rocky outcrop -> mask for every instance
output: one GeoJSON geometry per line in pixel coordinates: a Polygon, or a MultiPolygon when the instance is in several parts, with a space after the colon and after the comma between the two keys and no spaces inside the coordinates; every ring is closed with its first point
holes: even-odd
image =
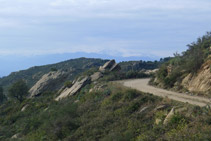
{"type": "Polygon", "coordinates": [[[175,114],[175,108],[172,108],[170,112],[168,114],[163,123],[164,125],[168,125],[168,124],[172,118],[175,114]]]}
{"type": "MultiPolygon", "coordinates": [[[[98,80],[102,77],[103,77],[104,74],[102,74],[106,71],[115,71],[120,69],[120,66],[114,61],[116,60],[113,60],[106,62],[104,65],[99,68],[99,72],[96,72],[94,73],[90,76],[85,76],[78,79],[75,79],[73,82],[73,83],[72,87],[68,88],[62,87],[59,91],[60,95],[54,100],[58,101],[69,96],[71,96],[75,94],[80,91],[83,87],[92,82],[97,83],[97,79],[98,80]]],[[[94,90],[90,90],[91,93],[94,90]]]]}
{"type": "Polygon", "coordinates": [[[91,78],[87,76],[86,77],[77,79],[71,88],[67,88],[62,91],[61,94],[54,100],[58,101],[62,99],[75,94],[79,91],[82,89],[80,88],[82,88],[91,82],[91,78]]]}
{"type": "Polygon", "coordinates": [[[182,82],[182,86],[183,86],[187,89],[192,92],[198,92],[207,93],[211,92],[211,67],[210,69],[211,65],[211,60],[208,61],[202,65],[202,66],[198,73],[193,75],[194,74],[189,74],[184,78],[182,82]]]}
{"type": "Polygon", "coordinates": [[[47,90],[55,90],[53,89],[57,88],[58,84],[61,84],[68,75],[68,73],[67,72],[57,71],[52,71],[42,76],[42,78],[29,90],[30,96],[30,98],[38,96],[43,92],[47,90]]]}
{"type": "Polygon", "coordinates": [[[113,71],[120,70],[121,69],[119,65],[114,61],[116,60],[113,60],[106,62],[103,67],[102,65],[99,69],[100,72],[104,73],[106,71],[113,71]]]}

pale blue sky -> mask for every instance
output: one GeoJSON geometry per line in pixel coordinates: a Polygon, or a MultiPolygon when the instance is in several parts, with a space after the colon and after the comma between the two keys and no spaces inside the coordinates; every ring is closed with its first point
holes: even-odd
{"type": "MultiPolygon", "coordinates": [[[[53,63],[57,61],[47,56],[58,55],[58,61],[65,59],[77,57],[90,57],[89,54],[103,54],[101,55],[116,58],[128,57],[133,58],[145,58],[151,57],[152,59],[161,57],[170,56],[177,51],[180,52],[186,50],[186,45],[196,40],[198,37],[203,35],[206,31],[210,31],[211,15],[211,1],[209,0],[157,0],[67,0],[0,0],[0,64],[2,68],[0,72],[0,76],[6,75],[10,72],[36,65],[40,65],[46,63],[53,63]],[[70,54],[70,57],[60,57],[64,54],[70,54]],[[40,58],[45,58],[45,61],[40,61],[40,58]],[[73,55],[74,53],[79,56],[73,55]]],[[[100,55],[93,55],[94,58],[100,55]]]]}

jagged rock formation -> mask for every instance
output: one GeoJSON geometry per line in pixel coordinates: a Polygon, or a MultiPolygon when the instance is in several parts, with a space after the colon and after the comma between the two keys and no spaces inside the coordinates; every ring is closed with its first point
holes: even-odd
{"type": "Polygon", "coordinates": [[[120,66],[114,61],[116,60],[113,60],[106,62],[104,65],[99,68],[99,72],[96,72],[90,76],[80,77],[82,78],[76,79],[73,81],[73,86],[70,88],[62,88],[60,91],[60,95],[54,100],[58,101],[62,99],[75,94],[81,90],[82,88],[88,84],[92,83],[90,82],[95,82],[102,77],[103,77],[103,73],[107,71],[116,71],[120,69],[120,66]]]}
{"type": "Polygon", "coordinates": [[[106,62],[103,67],[102,65],[99,69],[100,72],[104,73],[106,71],[115,71],[121,69],[119,65],[114,61],[116,60],[113,60],[106,62]]]}
{"type": "Polygon", "coordinates": [[[67,88],[62,91],[61,94],[54,100],[58,101],[62,99],[75,94],[79,91],[80,91],[81,87],[82,89],[83,87],[91,82],[91,78],[87,76],[83,78],[80,78],[75,82],[71,88],[67,88]]]}
{"type": "Polygon", "coordinates": [[[183,79],[182,84],[185,88],[192,92],[204,92],[202,93],[206,92],[208,92],[206,93],[211,92],[211,67],[210,69],[211,65],[211,60],[207,61],[207,62],[203,64],[201,68],[197,74],[189,74],[183,79]]]}
{"type": "Polygon", "coordinates": [[[58,84],[64,81],[64,80],[68,75],[68,73],[67,72],[57,71],[52,72],[52,71],[48,73],[42,76],[42,77],[29,91],[31,99],[33,97],[39,96],[42,92],[43,92],[47,90],[51,90],[57,88],[58,84]]]}

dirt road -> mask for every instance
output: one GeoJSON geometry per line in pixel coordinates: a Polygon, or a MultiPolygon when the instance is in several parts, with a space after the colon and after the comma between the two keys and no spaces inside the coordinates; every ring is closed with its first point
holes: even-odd
{"type": "Polygon", "coordinates": [[[130,80],[118,81],[122,84],[127,87],[129,87],[143,92],[150,93],[157,96],[163,97],[167,97],[174,100],[186,103],[186,102],[193,105],[197,105],[201,107],[206,106],[208,103],[210,106],[211,102],[208,98],[205,98],[196,96],[192,96],[185,94],[169,91],[163,89],[152,87],[154,86],[149,86],[148,83],[150,79],[133,79],[135,80],[130,80]]]}

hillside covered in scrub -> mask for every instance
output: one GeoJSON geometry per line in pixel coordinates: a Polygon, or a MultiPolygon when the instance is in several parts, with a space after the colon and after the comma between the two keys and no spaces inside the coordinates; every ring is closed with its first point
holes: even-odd
{"type": "MultiPolygon", "coordinates": [[[[28,87],[30,88],[46,74],[50,72],[56,72],[58,71],[64,73],[62,82],[68,81],[72,81],[82,73],[86,72],[91,69],[94,70],[102,65],[109,60],[96,59],[86,58],[80,58],[76,59],[73,59],[58,63],[42,66],[37,66],[30,68],[29,69],[11,73],[9,76],[7,76],[0,78],[0,86],[2,86],[3,87],[6,94],[10,85],[19,80],[22,79],[26,82],[28,87]]],[[[165,58],[158,61],[153,61],[155,62],[149,61],[130,61],[120,62],[119,64],[121,67],[122,76],[124,76],[126,72],[128,76],[129,77],[135,77],[143,74],[137,74],[139,71],[144,70],[150,70],[157,69],[162,63],[166,62],[169,58],[165,58]]],[[[114,75],[107,78],[109,79],[113,79],[114,75]]]]}
{"type": "Polygon", "coordinates": [[[186,92],[190,92],[201,95],[200,94],[208,96],[211,96],[211,34],[210,32],[208,33],[191,44],[188,45],[188,50],[184,52],[181,54],[176,53],[174,58],[171,59],[166,63],[162,65],[157,73],[156,77],[152,80],[154,85],[164,88],[172,89],[177,91],[186,92]]]}
{"type": "MultiPolygon", "coordinates": [[[[210,139],[211,123],[210,117],[211,113],[209,107],[202,108],[174,101],[167,98],[162,98],[127,88],[116,82],[111,82],[107,80],[116,80],[120,78],[126,79],[128,76],[123,74],[126,72],[121,71],[121,65],[115,62],[115,60],[110,60],[100,67],[92,68],[85,71],[74,78],[72,82],[62,78],[66,72],[59,70],[52,70],[44,75],[29,89],[27,89],[27,81],[20,80],[12,84],[9,89],[9,98],[1,103],[0,108],[0,140],[12,140],[17,141],[28,140],[32,141],[43,140],[52,141],[56,140],[73,141],[91,141],[100,140],[104,141],[117,140],[125,141],[132,140],[138,141],[161,140],[205,140],[210,139]],[[60,83],[61,87],[57,87],[60,83]]],[[[2,88],[0,92],[2,94],[2,88]]]]}
{"type": "Polygon", "coordinates": [[[73,80],[76,76],[85,71],[93,67],[98,67],[104,64],[107,60],[95,59],[83,58],[79,58],[77,59],[73,59],[62,62],[56,64],[52,64],[43,66],[37,66],[27,69],[28,70],[23,70],[16,72],[11,73],[9,76],[6,76],[2,78],[0,78],[0,85],[4,87],[6,89],[13,83],[21,79],[25,80],[29,88],[33,86],[38,80],[40,80],[43,75],[48,73],[50,72],[54,72],[58,70],[68,73],[68,74],[66,77],[67,80],[73,80]]]}
{"type": "MultiPolygon", "coordinates": [[[[79,140],[90,141],[100,140],[104,141],[117,140],[125,141],[132,140],[138,141],[161,140],[206,140],[211,138],[210,133],[211,130],[210,107],[200,107],[174,101],[167,98],[161,98],[148,93],[140,92],[123,86],[115,81],[125,79],[144,78],[154,76],[154,69],[161,67],[157,74],[158,76],[164,67],[168,67],[170,63],[175,61],[175,59],[167,58],[152,62],[136,61],[122,62],[118,63],[113,60],[90,59],[80,58],[63,62],[56,64],[38,67],[34,67],[24,71],[20,71],[0,79],[2,87],[0,87],[0,140],[21,140],[30,140],[34,141],[41,140],[54,141],[58,140],[75,141],[79,140]]],[[[206,64],[209,59],[209,54],[205,56],[202,64],[206,64]]],[[[190,71],[189,74],[194,74],[194,72],[190,71]]]]}

